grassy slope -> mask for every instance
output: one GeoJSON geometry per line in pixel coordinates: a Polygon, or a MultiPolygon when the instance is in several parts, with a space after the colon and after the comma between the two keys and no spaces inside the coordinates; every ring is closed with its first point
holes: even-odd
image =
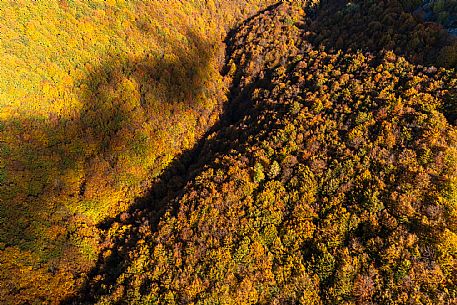
{"type": "Polygon", "coordinates": [[[128,206],[149,187],[153,179],[177,154],[193,146],[196,141],[217,119],[220,107],[225,98],[226,86],[218,71],[223,58],[222,40],[226,29],[241,18],[245,18],[271,1],[32,1],[4,1],[0,3],[0,51],[3,55],[0,59],[0,248],[0,297],[4,303],[43,302],[56,303],[77,286],[81,274],[88,270],[96,257],[98,231],[94,225],[103,219],[113,217],[128,206]]]}

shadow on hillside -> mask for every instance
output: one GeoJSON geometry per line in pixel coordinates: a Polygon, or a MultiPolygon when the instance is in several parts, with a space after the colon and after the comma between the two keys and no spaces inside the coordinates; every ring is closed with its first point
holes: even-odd
{"type": "MultiPolygon", "coordinates": [[[[149,137],[163,141],[165,146],[179,146],[182,142],[181,135],[173,135],[169,138],[161,138],[161,131],[185,119],[184,112],[206,111],[197,101],[203,95],[205,77],[208,73],[210,62],[213,55],[213,44],[189,29],[186,35],[187,43],[174,43],[168,53],[147,55],[142,58],[114,58],[93,69],[88,77],[79,83],[79,99],[82,105],[80,109],[65,117],[52,114],[47,118],[22,118],[2,121],[0,125],[0,152],[5,168],[0,171],[0,247],[18,247],[23,250],[29,250],[39,254],[43,262],[54,258],[58,259],[71,244],[68,231],[50,236],[51,229],[78,225],[78,221],[90,224],[90,219],[84,218],[84,212],[91,213],[98,198],[98,192],[109,193],[128,178],[123,168],[126,156],[135,156],[136,163],[140,165],[146,156],[142,152],[148,148],[149,137]]],[[[158,163],[163,154],[170,153],[161,147],[156,147],[158,163]]]]}
{"type": "Polygon", "coordinates": [[[457,126],[457,88],[452,88],[454,89],[449,90],[449,94],[445,97],[442,109],[441,109],[449,123],[454,126],[457,126]]]}
{"type": "MultiPolygon", "coordinates": [[[[115,218],[106,220],[99,224],[100,228],[107,231],[115,224],[122,225],[126,229],[121,236],[117,236],[113,239],[106,239],[94,269],[89,273],[84,284],[75,296],[62,302],[62,304],[91,304],[97,301],[99,297],[110,293],[109,289],[111,284],[121,280],[120,275],[127,270],[134,258],[130,256],[132,250],[137,246],[139,231],[148,230],[153,234],[157,229],[161,218],[165,212],[173,213],[180,198],[184,192],[186,184],[204,170],[204,165],[212,161],[220,155],[246,140],[244,135],[231,133],[231,130],[237,130],[234,125],[239,124],[242,117],[247,115],[254,111],[250,101],[254,89],[268,84],[269,73],[265,73],[265,78],[258,78],[241,91],[237,86],[240,82],[241,74],[236,75],[232,82],[232,86],[229,96],[229,101],[225,106],[220,122],[210,130],[206,134],[193,148],[175,159],[154,182],[148,194],[141,198],[137,199],[130,209],[120,214],[115,218]]],[[[333,44],[328,42],[327,22],[320,21],[323,15],[311,23],[315,32],[314,41],[316,45],[329,43],[327,48],[336,49],[344,48],[344,45],[333,44]]],[[[237,31],[236,29],[231,31],[227,40],[227,54],[229,59],[231,52],[231,46],[236,44],[232,41],[237,31]]],[[[346,48],[377,50],[371,48],[361,40],[360,44],[352,45],[346,48]]],[[[240,27],[256,20],[263,12],[259,13],[246,21],[240,27]]],[[[271,10],[281,5],[277,4],[264,11],[271,10]]],[[[340,5],[341,1],[334,1],[334,5],[340,5]]],[[[229,67],[223,67],[224,72],[229,71],[229,67]]],[[[148,283],[143,283],[145,291],[148,283]]],[[[237,68],[243,71],[243,66],[237,68]]],[[[172,90],[179,90],[178,86],[172,90]]]]}
{"type": "Polygon", "coordinates": [[[398,55],[404,56],[410,61],[416,64],[420,64],[449,67],[457,67],[457,37],[453,37],[439,23],[426,22],[420,14],[408,10],[402,6],[400,1],[391,0],[374,2],[368,1],[325,0],[310,25],[310,30],[314,33],[311,39],[316,45],[323,45],[328,50],[339,50],[354,51],[358,50],[374,52],[384,49],[393,51],[398,55]]]}
{"type": "MultiPolygon", "coordinates": [[[[88,275],[87,279],[76,296],[65,300],[60,304],[92,304],[97,301],[99,297],[109,293],[109,285],[116,282],[121,274],[128,268],[131,262],[130,252],[138,244],[138,231],[147,229],[154,233],[157,229],[161,218],[166,212],[173,214],[180,197],[184,194],[186,184],[203,171],[206,164],[211,163],[220,155],[237,146],[244,136],[236,133],[235,125],[241,118],[252,110],[248,102],[254,89],[268,82],[262,79],[257,79],[252,85],[242,90],[232,86],[229,95],[230,101],[225,105],[218,123],[210,129],[194,147],[175,158],[173,162],[166,168],[160,176],[154,180],[153,186],[144,197],[137,198],[129,210],[122,213],[112,219],[108,219],[97,225],[101,229],[107,231],[116,223],[129,228],[123,232],[122,236],[116,236],[116,240],[106,240],[95,267],[88,275]],[[243,107],[243,111],[232,111],[233,104],[243,107]],[[222,135],[217,133],[224,130],[222,135]]],[[[279,3],[259,12],[240,25],[240,27],[267,11],[277,7],[279,3]]],[[[226,41],[229,45],[231,38],[237,31],[232,31],[226,41]]],[[[227,67],[223,67],[223,71],[228,71],[227,67]]],[[[233,79],[234,84],[240,80],[233,79]]],[[[230,48],[226,51],[230,54],[230,48]]]]}

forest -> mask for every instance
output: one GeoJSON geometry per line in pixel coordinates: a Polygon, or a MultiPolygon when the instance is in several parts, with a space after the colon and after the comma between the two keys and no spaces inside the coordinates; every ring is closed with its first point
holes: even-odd
{"type": "Polygon", "coordinates": [[[132,1],[71,0],[33,1],[22,0],[0,2],[0,82],[0,304],[348,304],[453,304],[457,302],[457,36],[453,31],[457,17],[457,1],[372,0],[286,0],[132,1]]]}

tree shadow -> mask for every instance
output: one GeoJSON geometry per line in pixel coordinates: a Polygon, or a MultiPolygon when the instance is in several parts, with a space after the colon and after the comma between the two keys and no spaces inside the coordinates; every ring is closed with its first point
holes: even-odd
{"type": "Polygon", "coordinates": [[[429,65],[448,67],[457,67],[457,37],[450,35],[442,25],[432,22],[427,22],[425,18],[398,0],[380,1],[376,2],[366,1],[324,0],[309,26],[309,31],[313,33],[308,37],[314,44],[324,46],[326,50],[334,50],[374,52],[385,50],[392,50],[398,55],[404,56],[410,61],[416,64],[429,65]]]}
{"type": "MultiPolygon", "coordinates": [[[[95,268],[90,273],[78,297],[66,303],[92,302],[96,296],[106,293],[105,286],[114,281],[130,264],[129,251],[136,246],[136,233],[147,222],[153,232],[163,214],[172,210],[185,185],[204,169],[204,165],[245,140],[244,135],[230,134],[231,124],[241,124],[240,119],[255,110],[250,102],[254,88],[268,86],[270,75],[259,76],[241,91],[238,87],[243,74],[237,72],[220,123],[208,132],[194,147],[178,156],[169,164],[160,158],[183,145],[182,135],[178,134],[162,146],[169,146],[169,151],[155,145],[151,148],[149,144],[162,141],[162,127],[178,124],[186,111],[192,111],[206,117],[209,110],[199,104],[199,100],[205,93],[205,83],[212,53],[212,44],[189,30],[186,36],[189,45],[183,48],[177,43],[168,54],[154,54],[140,58],[118,57],[107,60],[92,71],[90,75],[79,84],[82,107],[69,117],[50,116],[49,120],[41,118],[23,118],[2,122],[3,134],[9,133],[19,137],[2,136],[2,157],[19,156],[10,162],[0,174],[1,184],[0,196],[6,203],[0,209],[2,247],[18,246],[22,249],[40,252],[44,260],[61,256],[70,245],[68,235],[59,233],[54,241],[49,241],[48,229],[56,225],[65,228],[67,222],[84,222],[92,225],[89,219],[79,217],[84,213],[102,214],[96,205],[100,190],[112,191],[111,186],[122,184],[130,173],[124,172],[125,157],[133,154],[136,163],[146,162],[148,156],[144,151],[159,150],[155,167],[157,174],[164,170],[152,183],[153,187],[128,210],[99,223],[99,229],[108,230],[118,224],[129,228],[115,240],[106,240],[95,268]],[[69,198],[69,204],[63,207],[56,205],[62,197],[69,198]],[[222,137],[212,137],[221,130],[225,130],[222,137]],[[73,205],[84,205],[75,209],[73,205]]],[[[364,4],[356,1],[354,7],[342,1],[329,1],[329,7],[317,14],[310,24],[312,42],[329,50],[361,50],[373,52],[386,48],[405,56],[412,62],[440,66],[452,66],[456,61],[445,57],[453,54],[455,39],[443,32],[441,26],[431,23],[416,23],[415,16],[395,6],[387,15],[384,2],[380,2],[380,9],[373,12],[377,19],[368,22],[363,18],[364,4]],[[403,45],[392,44],[393,38],[405,37],[403,45]],[[395,28],[396,19],[404,20],[405,28],[395,28]]],[[[443,105],[443,112],[451,123],[457,121],[455,92],[450,92],[449,103],[443,105]]],[[[235,28],[227,41],[229,59],[231,38],[238,32],[235,28]]],[[[255,16],[247,20],[245,24],[254,20],[255,16]]],[[[277,5],[259,14],[278,7],[277,5]]],[[[228,73],[230,66],[223,70],[228,73]]]]}
{"type": "MultiPolygon", "coordinates": [[[[80,107],[67,116],[52,114],[47,117],[19,117],[0,121],[0,155],[2,159],[0,166],[0,251],[11,246],[37,254],[40,261],[38,268],[42,268],[50,260],[58,260],[71,251],[78,252],[73,240],[79,228],[95,225],[100,217],[117,213],[121,208],[117,202],[129,200],[115,195],[120,192],[136,193],[143,178],[157,176],[165,167],[174,168],[168,160],[186,147],[186,143],[206,130],[218,105],[205,105],[205,98],[217,99],[221,93],[214,93],[214,88],[207,88],[215,50],[214,43],[189,29],[180,40],[170,44],[169,50],[155,54],[147,54],[142,57],[112,56],[103,63],[92,69],[89,75],[78,83],[80,107]],[[112,195],[114,206],[102,201],[112,195]],[[189,118],[199,118],[201,123],[188,122],[189,118]]],[[[81,269],[75,261],[70,268],[81,269]]],[[[97,232],[85,232],[92,237],[96,237],[97,232]]],[[[54,275],[58,266],[49,271],[54,275]]],[[[174,171],[167,170],[168,175],[174,171]]]]}
{"type": "Polygon", "coordinates": [[[451,88],[448,93],[443,100],[443,105],[441,110],[450,124],[454,126],[457,126],[457,88],[451,88]]]}
{"type": "MultiPolygon", "coordinates": [[[[190,149],[175,158],[153,182],[149,192],[142,197],[136,199],[134,204],[127,210],[112,218],[107,219],[99,223],[98,227],[108,233],[110,229],[122,227],[122,234],[116,235],[114,239],[106,238],[95,266],[88,275],[83,285],[75,296],[63,300],[61,304],[91,304],[97,301],[100,297],[109,293],[109,285],[119,280],[119,276],[126,271],[132,262],[129,253],[137,246],[140,239],[140,231],[148,230],[152,233],[156,232],[161,219],[165,214],[173,215],[178,207],[179,198],[184,194],[185,186],[203,171],[208,164],[212,164],[220,156],[247,140],[248,135],[239,134],[238,126],[243,118],[250,115],[255,117],[255,110],[250,102],[254,89],[268,86],[271,74],[258,75],[245,87],[241,89],[237,86],[241,81],[243,74],[238,72],[233,78],[230,90],[227,94],[229,101],[225,103],[218,122],[206,132],[204,136],[190,149]]],[[[230,31],[225,41],[227,45],[226,56],[226,61],[234,50],[235,44],[237,29],[241,28],[259,16],[280,6],[281,1],[259,12],[243,22],[236,28],[230,31]]],[[[235,61],[241,71],[247,68],[249,62],[242,62],[239,56],[235,61]]],[[[221,69],[222,75],[227,75],[230,69],[227,63],[221,69]]],[[[144,283],[143,291],[148,283],[144,283]]]]}
{"type": "MultiPolygon", "coordinates": [[[[245,124],[241,119],[248,116],[255,117],[255,108],[252,102],[252,96],[255,88],[268,88],[272,76],[271,72],[273,68],[255,76],[247,86],[239,87],[243,77],[243,71],[248,67],[250,60],[244,60],[238,57],[233,60],[238,69],[231,81],[231,88],[219,122],[207,132],[204,136],[194,147],[175,158],[153,182],[153,186],[145,196],[138,198],[130,208],[113,218],[106,219],[97,225],[106,232],[113,228],[123,227],[122,234],[118,235],[113,239],[108,233],[95,266],[88,275],[77,295],[63,301],[62,304],[92,304],[101,296],[110,293],[110,284],[114,283],[119,280],[120,275],[125,272],[132,262],[130,255],[131,250],[138,246],[139,236],[138,232],[148,230],[152,233],[156,231],[160,220],[165,214],[173,215],[180,197],[183,195],[185,187],[190,181],[205,169],[205,164],[211,164],[219,156],[247,140],[247,135],[234,132],[241,129],[236,125],[245,124]]],[[[362,49],[372,52],[385,48],[381,45],[373,46],[374,40],[362,41],[355,39],[349,39],[350,31],[355,31],[358,26],[360,32],[366,30],[356,21],[351,21],[347,24],[340,25],[347,33],[342,30],[338,34],[344,40],[332,40],[333,34],[329,32],[329,27],[333,27],[342,15],[335,10],[347,9],[346,1],[331,1],[329,8],[322,13],[309,12],[309,16],[314,16],[313,20],[302,21],[297,27],[310,26],[313,33],[306,34],[317,49],[323,44],[327,49],[338,50],[362,49]],[[335,13],[335,19],[325,20],[331,12],[335,13]]],[[[257,22],[256,18],[279,7],[282,3],[278,3],[248,19],[237,28],[231,30],[226,40],[227,49],[225,66],[221,69],[223,74],[230,74],[231,67],[229,60],[232,56],[239,29],[251,22],[257,22]]],[[[413,61],[425,63],[431,61],[427,52],[433,52],[434,48],[426,50],[417,56],[417,49],[407,47],[400,51],[413,61]]],[[[436,48],[441,47],[452,40],[449,36],[443,37],[439,36],[437,41],[436,48]]],[[[437,35],[443,34],[438,27],[437,35]]],[[[180,90],[179,86],[172,90],[180,90]]],[[[436,26],[430,25],[431,29],[436,26]]]]}

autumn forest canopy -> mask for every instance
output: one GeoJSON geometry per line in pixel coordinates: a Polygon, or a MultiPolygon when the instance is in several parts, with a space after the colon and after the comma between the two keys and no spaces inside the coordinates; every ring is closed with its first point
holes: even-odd
{"type": "Polygon", "coordinates": [[[157,0],[149,1],[97,0],[0,1],[0,162],[0,304],[317,304],[456,304],[457,296],[457,4],[455,0],[422,1],[418,0],[283,0],[157,0]]]}

